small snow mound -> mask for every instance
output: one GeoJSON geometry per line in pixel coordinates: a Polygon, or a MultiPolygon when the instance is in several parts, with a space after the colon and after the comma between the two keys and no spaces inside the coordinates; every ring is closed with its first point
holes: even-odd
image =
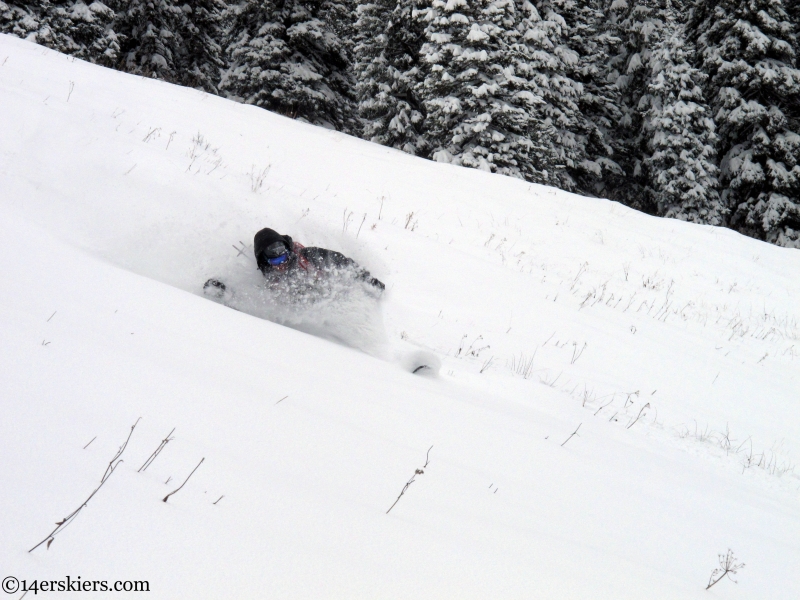
{"type": "Polygon", "coordinates": [[[399,361],[403,369],[413,374],[427,376],[437,376],[441,368],[441,361],[438,356],[431,352],[422,350],[415,350],[401,355],[399,361]]]}

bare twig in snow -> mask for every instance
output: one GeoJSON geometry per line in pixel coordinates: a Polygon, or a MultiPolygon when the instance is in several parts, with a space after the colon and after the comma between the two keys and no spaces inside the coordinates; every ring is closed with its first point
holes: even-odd
{"type": "Polygon", "coordinates": [[[358,238],[359,235],[364,223],[366,219],[367,214],[365,213],[364,213],[361,224],[360,225],[357,232],[356,238],[358,238]]]}
{"type": "Polygon", "coordinates": [[[585,341],[582,348],[578,352],[577,347],[577,342],[573,342],[573,353],[570,365],[571,364],[575,364],[582,354],[588,345],[585,341]]]}
{"type": "Polygon", "coordinates": [[[147,135],[143,138],[142,142],[148,142],[153,136],[158,134],[162,128],[158,127],[157,127],[150,130],[147,135]]]}
{"type": "Polygon", "coordinates": [[[124,451],[136,426],[141,418],[139,418],[132,427],[127,439],[117,452],[110,462],[108,467],[102,478],[100,483],[81,505],[67,516],[57,523],[55,529],[48,534],[45,538],[28,551],[31,552],[43,544],[47,543],[46,547],[48,550],[54,539],[54,537],[72,522],[93,497],[104,485],[122,461],[120,457],[124,451]]]}
{"type": "Polygon", "coordinates": [[[428,450],[426,456],[426,461],[424,465],[420,468],[415,470],[415,472],[405,485],[397,498],[390,508],[386,512],[387,515],[394,507],[399,501],[406,491],[415,480],[416,476],[419,475],[424,474],[424,469],[428,466],[429,462],[429,454],[434,445],[432,445],[428,450]]]}
{"type": "Polygon", "coordinates": [[[551,381],[547,381],[546,377],[544,379],[540,377],[540,382],[552,388],[554,388],[557,382],[563,373],[564,372],[560,372],[558,376],[557,376],[551,381]]]}
{"type": "Polygon", "coordinates": [[[579,429],[582,424],[582,422],[576,429],[561,445],[562,448],[573,436],[577,435],[579,429]]]}
{"type": "Polygon", "coordinates": [[[588,262],[584,262],[580,267],[574,279],[570,288],[571,291],[575,286],[577,284],[578,280],[588,266],[588,262]]]}
{"type": "Polygon", "coordinates": [[[145,471],[151,465],[167,444],[171,440],[175,439],[171,437],[175,430],[174,427],[161,442],[154,452],[147,459],[137,472],[141,472],[145,471]]]}
{"type": "Polygon", "coordinates": [[[494,356],[493,356],[484,362],[479,372],[481,374],[489,368],[493,362],[494,356]]]}
{"type": "Polygon", "coordinates": [[[176,493],[185,486],[189,479],[204,461],[204,456],[182,484],[176,489],[172,492],[168,494],[163,498],[163,502],[167,502],[169,497],[176,493]]]}
{"type": "Polygon", "coordinates": [[[522,352],[518,358],[515,356],[512,357],[510,367],[514,373],[521,376],[525,379],[529,379],[533,373],[533,369],[532,369],[538,346],[530,358],[529,358],[522,352]]]}
{"type": "Polygon", "coordinates": [[[649,401],[641,408],[638,414],[634,420],[625,428],[629,429],[638,421],[642,414],[644,410],[650,407],[649,401]]]}
{"type": "Polygon", "coordinates": [[[41,541],[27,552],[31,552],[46,542],[47,542],[47,550],[53,541],[55,536],[74,520],[83,508],[85,508],[91,499],[100,489],[110,477],[119,465],[119,461],[98,486],[78,508],[60,521],[56,523],[56,528],[41,541]]]}
{"type": "Polygon", "coordinates": [[[731,549],[728,549],[727,554],[722,554],[718,555],[720,568],[714,569],[710,577],[708,585],[705,589],[707,590],[727,576],[732,581],[737,584],[736,580],[733,580],[730,574],[737,574],[737,571],[746,565],[743,563],[736,563],[736,559],[731,549]]]}
{"type": "Polygon", "coordinates": [[[105,480],[111,473],[117,465],[122,460],[120,458],[125,450],[134,430],[138,423],[141,419],[141,416],[132,426],[128,436],[124,444],[120,447],[115,455],[109,463],[105,473],[104,474],[101,481],[105,481],[105,480]]]}
{"type": "Polygon", "coordinates": [[[256,171],[255,165],[252,165],[250,174],[251,184],[251,192],[258,192],[261,188],[271,167],[271,164],[269,164],[261,171],[256,171]]]}

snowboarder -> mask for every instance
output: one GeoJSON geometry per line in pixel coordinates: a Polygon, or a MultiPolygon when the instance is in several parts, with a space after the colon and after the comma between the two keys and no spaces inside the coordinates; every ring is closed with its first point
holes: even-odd
{"type": "Polygon", "coordinates": [[[305,247],[287,235],[282,235],[271,229],[265,227],[254,236],[254,252],[258,267],[269,283],[278,283],[288,278],[299,275],[309,276],[313,279],[324,277],[331,274],[350,273],[357,279],[366,282],[380,293],[385,289],[385,285],[351,259],[338,252],[318,247],[305,247]]]}

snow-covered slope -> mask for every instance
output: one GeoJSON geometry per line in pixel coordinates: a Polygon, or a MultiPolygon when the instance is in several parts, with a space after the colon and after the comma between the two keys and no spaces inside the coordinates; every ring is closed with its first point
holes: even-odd
{"type": "Polygon", "coordinates": [[[0,576],[30,580],[148,580],[151,597],[164,598],[787,598],[800,598],[800,292],[800,252],[766,245],[725,230],[651,218],[605,200],[589,199],[503,177],[434,163],[202,93],[95,67],[0,34],[0,366],[0,538],[0,576]],[[259,280],[248,244],[264,225],[352,256],[388,284],[381,308],[386,331],[358,331],[349,342],[365,352],[212,303],[201,295],[207,277],[236,275],[254,286],[259,280]],[[51,546],[27,552],[91,494],[139,417],[116,471],[51,546]],[[444,362],[438,379],[409,375],[397,358],[415,349],[434,351],[444,362]],[[719,554],[731,548],[746,565],[735,578],[704,591],[719,554]],[[174,438],[146,471],[137,472],[173,427],[174,438]],[[385,514],[426,456],[430,461],[389,514],[385,514]],[[181,491],[162,503],[204,457],[204,461],[181,491]]]}

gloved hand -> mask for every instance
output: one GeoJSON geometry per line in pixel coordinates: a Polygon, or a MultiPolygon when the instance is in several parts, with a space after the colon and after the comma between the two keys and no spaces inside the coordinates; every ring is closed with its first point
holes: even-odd
{"type": "Polygon", "coordinates": [[[370,273],[366,270],[362,270],[358,277],[360,279],[364,281],[381,292],[385,291],[385,285],[381,281],[376,278],[372,277],[370,273]]]}
{"type": "Polygon", "coordinates": [[[203,293],[207,296],[219,300],[223,299],[226,295],[227,289],[224,283],[216,279],[213,278],[206,281],[203,287],[203,293]]]}

